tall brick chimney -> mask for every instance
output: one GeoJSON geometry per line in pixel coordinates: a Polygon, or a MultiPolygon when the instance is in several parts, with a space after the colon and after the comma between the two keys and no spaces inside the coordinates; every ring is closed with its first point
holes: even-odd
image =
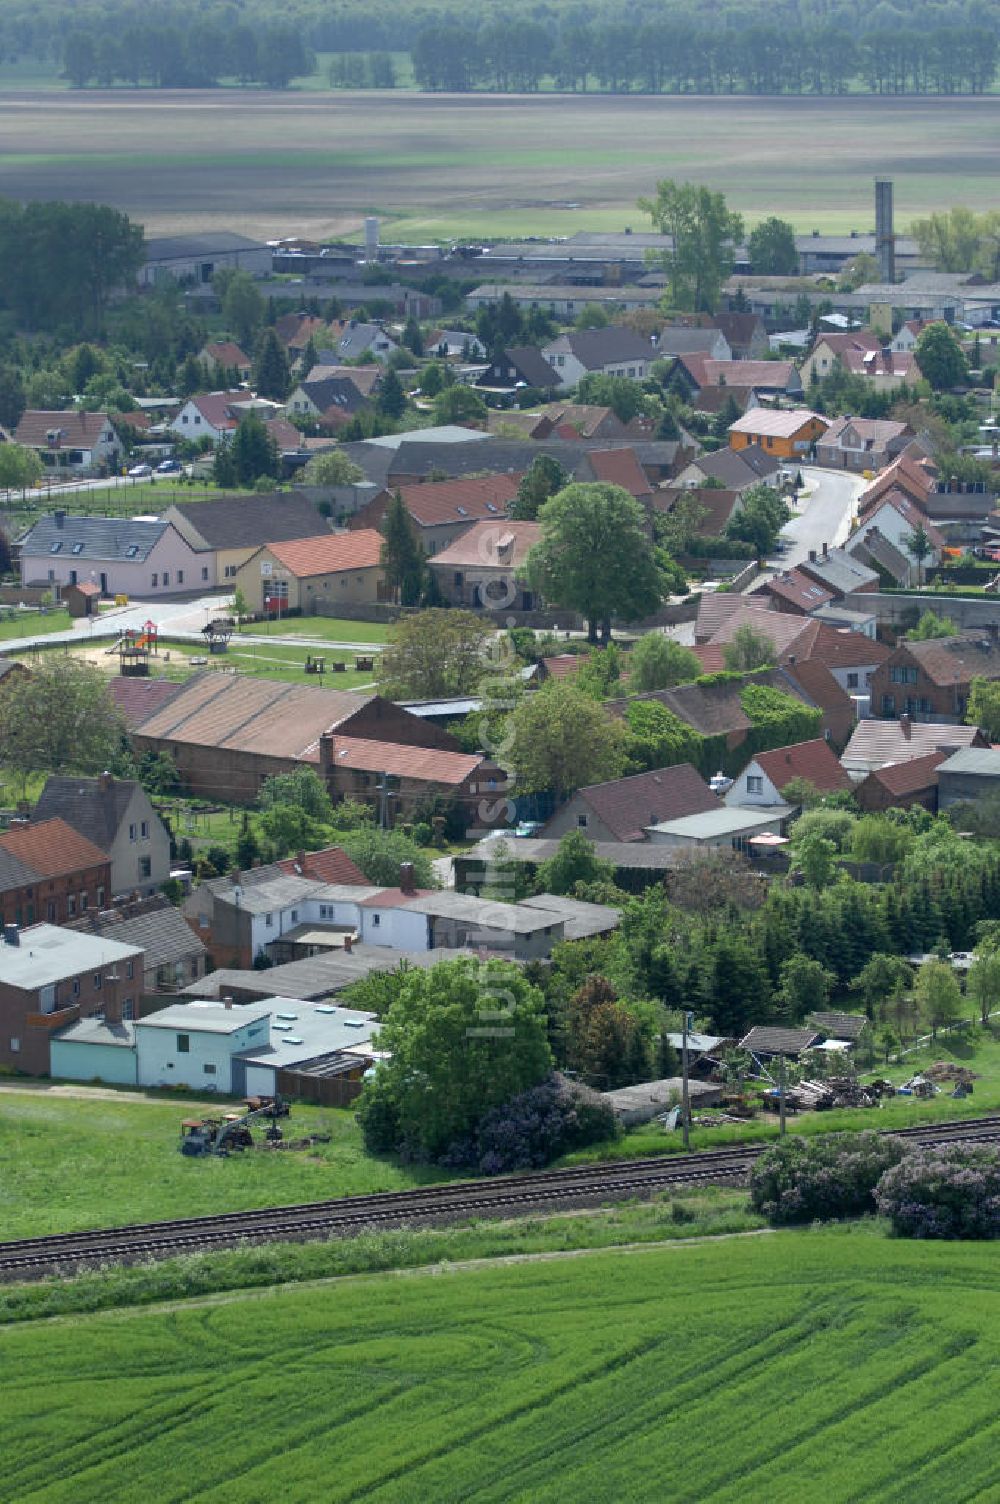
{"type": "Polygon", "coordinates": [[[904,712],[899,718],[899,722],[903,737],[907,740],[911,740],[912,726],[912,721],[910,715],[904,712]]]}
{"type": "Polygon", "coordinates": [[[400,880],[399,885],[402,892],[408,894],[415,894],[416,890],[415,888],[414,867],[412,862],[407,861],[400,863],[400,880]]]}

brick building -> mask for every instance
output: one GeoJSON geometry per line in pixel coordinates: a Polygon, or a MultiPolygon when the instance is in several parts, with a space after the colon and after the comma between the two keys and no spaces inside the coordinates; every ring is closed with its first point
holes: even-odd
{"type": "Polygon", "coordinates": [[[101,1017],[111,1025],[134,1016],[136,999],[142,988],[142,950],[135,946],[43,923],[19,931],[15,925],[6,927],[0,940],[0,1067],[36,1076],[49,1073],[49,1042],[54,1032],[85,1017],[101,1017]]]}
{"type": "Polygon", "coordinates": [[[976,634],[920,641],[902,641],[874,674],[871,681],[871,704],[873,714],[887,718],[908,715],[912,720],[933,723],[961,722],[965,718],[972,679],[1000,679],[1000,643],[976,634]]]}
{"type": "Polygon", "coordinates": [[[91,909],[103,909],[111,894],[111,862],[107,854],[61,819],[55,818],[17,826],[0,836],[0,924],[30,926],[43,921],[60,925],[91,909]]]}

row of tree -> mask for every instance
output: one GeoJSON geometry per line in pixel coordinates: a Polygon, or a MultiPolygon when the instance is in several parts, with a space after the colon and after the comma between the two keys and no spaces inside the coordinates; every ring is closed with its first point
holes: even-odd
{"type": "Polygon", "coordinates": [[[287,88],[293,79],[312,73],[316,61],[299,28],[287,25],[254,24],[244,20],[235,25],[221,15],[217,19],[199,16],[186,26],[139,19],[121,29],[109,24],[75,27],[66,34],[63,55],[64,72],[74,86],[80,88],[93,84],[106,88],[120,81],[135,87],[146,84],[159,88],[210,87],[229,77],[244,85],[258,83],[271,88],[287,88]]]}

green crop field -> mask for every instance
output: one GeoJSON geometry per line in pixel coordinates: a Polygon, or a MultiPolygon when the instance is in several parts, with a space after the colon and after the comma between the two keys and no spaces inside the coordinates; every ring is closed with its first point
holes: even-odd
{"type": "Polygon", "coordinates": [[[366,213],[382,216],[386,233],[414,240],[531,233],[562,236],[581,228],[644,227],[634,202],[662,177],[691,178],[725,191],[731,204],[753,220],[777,212],[805,231],[872,227],[872,177],[879,172],[895,177],[897,224],[958,201],[982,207],[992,202],[1000,97],[825,98],[446,95],[254,91],[33,91],[14,87],[0,97],[0,161],[5,193],[13,197],[95,199],[126,209],[154,234],[223,226],[255,235],[286,233],[321,235],[357,232],[366,213]]]}
{"type": "Polygon", "coordinates": [[[518,1264],[379,1276],[7,1327],[0,1331],[0,1361],[8,1378],[0,1419],[4,1498],[23,1504],[145,1500],[238,1504],[269,1498],[398,1504],[564,1504],[667,1500],[674,1504],[881,1500],[988,1500],[1000,1496],[995,1374],[1000,1358],[1000,1301],[991,1246],[893,1244],[876,1231],[838,1228],[518,1264]]]}
{"type": "Polygon", "coordinates": [[[300,1151],[275,1154],[255,1151],[227,1159],[190,1160],[178,1152],[181,1120],[214,1106],[184,1098],[147,1100],[135,1094],[117,1093],[112,1100],[80,1099],[29,1089],[21,1091],[0,1090],[0,1240],[90,1227],[250,1208],[398,1188],[447,1177],[439,1170],[405,1167],[365,1156],[352,1111],[295,1107],[287,1128],[290,1136],[329,1131],[332,1141],[300,1151]]]}

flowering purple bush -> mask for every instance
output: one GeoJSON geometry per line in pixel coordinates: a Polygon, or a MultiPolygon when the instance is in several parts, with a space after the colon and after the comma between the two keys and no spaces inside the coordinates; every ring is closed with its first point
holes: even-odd
{"type": "Polygon", "coordinates": [[[749,1179],[752,1208],[777,1225],[860,1216],[875,1212],[874,1192],[884,1173],[899,1163],[905,1151],[900,1140],[870,1132],[847,1134],[823,1134],[812,1138],[790,1137],[764,1152],[754,1165],[749,1179]]]}
{"type": "Polygon", "coordinates": [[[561,1154],[615,1136],[620,1131],[612,1110],[597,1093],[555,1074],[503,1104],[489,1110],[468,1139],[452,1145],[443,1161],[452,1166],[474,1166],[480,1174],[491,1175],[544,1166],[561,1154]]]}
{"type": "Polygon", "coordinates": [[[992,1239],[1000,1237],[1000,1153],[990,1147],[958,1144],[941,1148],[914,1151],[882,1176],[874,1196],[879,1213],[889,1218],[894,1232],[900,1236],[928,1239],[992,1239]]]}

